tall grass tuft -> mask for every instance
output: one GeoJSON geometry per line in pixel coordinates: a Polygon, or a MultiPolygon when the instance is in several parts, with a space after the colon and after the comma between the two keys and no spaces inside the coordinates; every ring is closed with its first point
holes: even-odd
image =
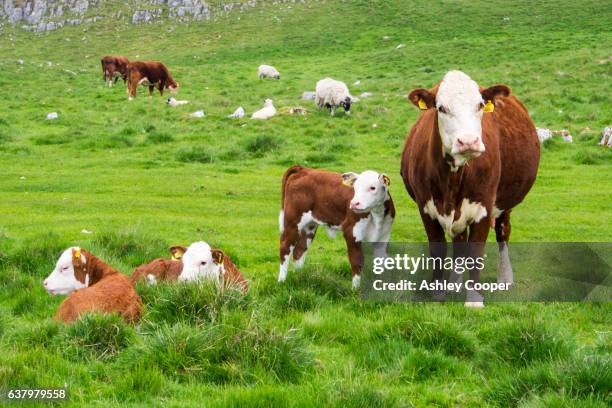
{"type": "Polygon", "coordinates": [[[111,360],[117,356],[120,352],[131,344],[135,338],[134,330],[129,326],[116,314],[106,315],[95,313],[88,313],[72,324],[65,326],[58,338],[58,346],[66,357],[75,360],[95,360],[106,361],[111,360]]]}
{"type": "Polygon", "coordinates": [[[124,230],[116,232],[106,232],[96,236],[92,242],[92,247],[99,247],[109,254],[132,266],[137,266],[147,262],[154,258],[161,256],[167,256],[169,247],[165,242],[160,239],[152,238],[150,236],[137,231],[124,230]]]}
{"type": "Polygon", "coordinates": [[[246,151],[251,153],[252,156],[257,157],[263,157],[267,153],[276,150],[280,145],[280,140],[276,137],[268,135],[258,135],[247,142],[245,147],[246,151]]]}
{"type": "Polygon", "coordinates": [[[53,268],[57,259],[63,250],[69,247],[69,243],[56,233],[47,233],[39,235],[34,239],[30,239],[25,241],[15,250],[10,253],[8,257],[7,263],[13,266],[22,272],[35,276],[40,276],[48,274],[53,268]]]}
{"type": "Polygon", "coordinates": [[[212,151],[208,149],[203,146],[192,146],[188,147],[179,149],[176,153],[176,157],[177,161],[182,162],[210,163],[211,163],[215,160],[215,156],[212,151]]]}
{"type": "Polygon", "coordinates": [[[208,323],[220,322],[225,312],[238,309],[244,309],[249,304],[248,297],[243,294],[240,287],[233,285],[218,287],[216,283],[210,280],[201,280],[193,283],[175,284],[145,285],[138,285],[138,291],[143,301],[148,307],[145,319],[149,321],[172,324],[182,322],[198,325],[208,323]]]}

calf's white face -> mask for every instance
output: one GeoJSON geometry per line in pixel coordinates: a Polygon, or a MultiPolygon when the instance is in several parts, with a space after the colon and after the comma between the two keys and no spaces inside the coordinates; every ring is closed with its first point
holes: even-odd
{"type": "Polygon", "coordinates": [[[380,174],[374,171],[369,170],[359,174],[351,172],[342,174],[344,184],[354,187],[354,195],[350,203],[350,209],[357,213],[367,212],[372,210],[373,208],[381,206],[389,198],[388,191],[390,181],[389,177],[384,174],[380,174]]]}
{"type": "Polygon", "coordinates": [[[80,253],[81,252],[79,247],[71,247],[64,251],[58,260],[54,269],[48,277],[44,280],[43,284],[45,289],[49,294],[56,295],[66,295],[76,290],[87,287],[87,283],[82,282],[76,278],[73,262],[73,257],[76,256],[80,257],[82,263],[85,264],[86,260],[85,256],[80,253]]]}
{"type": "Polygon", "coordinates": [[[461,166],[468,160],[479,156],[486,151],[483,141],[482,126],[483,113],[494,111],[494,100],[498,95],[509,96],[510,90],[506,85],[496,85],[481,91],[477,83],[464,73],[460,71],[449,71],[444,77],[438,88],[437,93],[433,94],[426,89],[417,89],[411,92],[409,99],[422,110],[437,109],[437,124],[443,147],[444,154],[452,156],[455,166],[461,166]]]}
{"type": "Polygon", "coordinates": [[[182,256],[183,268],[178,280],[183,282],[196,280],[204,278],[213,278],[219,280],[223,270],[223,255],[221,251],[211,249],[209,245],[205,242],[197,242],[190,245],[182,256]]]}

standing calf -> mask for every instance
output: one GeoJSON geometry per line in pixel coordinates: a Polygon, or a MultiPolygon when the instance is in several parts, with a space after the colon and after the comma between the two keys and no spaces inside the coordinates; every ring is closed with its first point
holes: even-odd
{"type": "Polygon", "coordinates": [[[108,86],[112,88],[114,78],[115,84],[120,76],[125,83],[127,79],[127,68],[129,61],[127,57],[123,56],[106,56],[101,59],[102,70],[103,74],[103,79],[108,86]]]}
{"type": "Polygon", "coordinates": [[[44,282],[44,286],[48,293],[55,295],[71,295],[62,302],[55,316],[55,320],[62,321],[68,323],[75,321],[84,313],[89,312],[118,313],[128,324],[138,321],[142,314],[142,304],[141,299],[134,289],[129,279],[90,253],[77,247],[71,247],[64,251],[58,260],[55,268],[44,282]]]}
{"type": "Polygon", "coordinates": [[[331,238],[341,229],[345,239],[352,271],[352,284],[355,289],[359,287],[363,258],[361,242],[377,243],[374,248],[377,254],[385,255],[395,215],[395,209],[388,189],[390,181],[386,175],[371,171],[366,171],[360,174],[352,173],[339,174],[295,165],[286,170],[282,180],[281,209],[279,216],[280,237],[280,269],[278,281],[282,283],[286,279],[291,254],[293,257],[295,270],[303,266],[307,252],[315,236],[318,226],[324,226],[331,238]]]}
{"type": "Polygon", "coordinates": [[[166,88],[172,93],[176,92],[179,88],[179,84],[173,80],[166,66],[160,62],[154,61],[133,61],[128,64],[127,71],[127,75],[128,79],[127,83],[129,100],[133,100],[136,96],[137,87],[140,85],[148,85],[150,97],[157,86],[161,96],[166,88]]]}

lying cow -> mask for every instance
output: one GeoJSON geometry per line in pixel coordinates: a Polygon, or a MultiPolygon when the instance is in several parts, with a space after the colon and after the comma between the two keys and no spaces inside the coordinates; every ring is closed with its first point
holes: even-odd
{"type": "Polygon", "coordinates": [[[164,89],[168,89],[172,93],[176,92],[179,88],[179,84],[173,80],[166,66],[160,62],[154,61],[133,61],[128,64],[127,71],[127,84],[129,100],[133,100],[136,96],[137,86],[144,85],[148,86],[151,97],[156,86],[162,96],[164,89]]]}
{"type": "Polygon", "coordinates": [[[182,246],[174,246],[170,248],[171,257],[170,259],[162,258],[155,259],[134,269],[131,278],[132,283],[143,281],[152,284],[162,281],[176,281],[182,270],[183,265],[181,259],[187,248],[182,246]]]}
{"type": "Polygon", "coordinates": [[[74,246],[64,251],[58,260],[55,268],[43,283],[47,292],[53,295],[70,295],[61,304],[54,319],[68,323],[75,321],[84,313],[89,312],[118,313],[128,324],[138,321],[142,314],[142,302],[129,279],[87,251],[74,246]]]}
{"type": "Polygon", "coordinates": [[[182,259],[183,267],[178,280],[182,282],[194,281],[201,279],[213,279],[221,285],[238,286],[245,295],[248,291],[248,282],[228,256],[221,250],[212,248],[205,242],[200,241],[191,244],[184,253],[182,259]]]}
{"type": "Polygon", "coordinates": [[[129,61],[127,57],[123,56],[106,56],[101,59],[102,70],[103,74],[103,79],[108,86],[112,87],[114,78],[114,84],[121,77],[125,83],[127,79],[127,68],[129,61]]]}
{"type": "MultiPolygon", "coordinates": [[[[401,173],[408,193],[417,204],[429,242],[432,257],[446,257],[446,251],[445,234],[453,240],[455,257],[467,248],[461,243],[470,242],[468,257],[482,257],[490,226],[494,223],[500,253],[499,282],[513,284],[513,274],[508,253],[511,210],[525,198],[536,178],[540,155],[540,145],[535,127],[525,106],[514,96],[505,84],[482,88],[461,71],[449,71],[441,83],[430,90],[414,89],[409,96],[410,101],[423,111],[410,130],[405,143],[401,161],[401,173]]],[[[477,292],[468,290],[466,306],[483,307],[483,297],[477,292]]],[[[480,271],[474,268],[470,273],[470,279],[478,282],[480,271]]],[[[443,269],[434,270],[434,280],[443,280],[443,269]]],[[[454,281],[463,278],[454,273],[450,275],[454,281]]]]}
{"type": "Polygon", "coordinates": [[[348,249],[348,256],[352,271],[352,284],[355,289],[359,287],[363,258],[361,242],[380,243],[374,247],[381,255],[385,255],[395,215],[395,209],[389,191],[390,180],[386,175],[371,171],[366,171],[360,174],[352,173],[339,174],[295,165],[287,170],[282,179],[281,211],[279,215],[280,239],[280,269],[278,282],[285,281],[291,256],[293,256],[294,270],[303,266],[307,252],[319,226],[324,226],[332,238],[338,230],[342,230],[348,249]]]}

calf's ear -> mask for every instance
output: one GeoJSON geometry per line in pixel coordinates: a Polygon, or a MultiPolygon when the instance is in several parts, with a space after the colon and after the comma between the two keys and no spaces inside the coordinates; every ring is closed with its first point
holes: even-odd
{"type": "Polygon", "coordinates": [[[505,85],[501,84],[499,85],[494,85],[481,91],[482,97],[485,103],[485,111],[487,111],[487,104],[488,106],[490,101],[492,103],[488,108],[492,108],[492,104],[498,96],[502,96],[506,97],[510,95],[511,91],[509,87],[505,85]]]}
{"type": "Polygon", "coordinates": [[[223,264],[223,262],[225,255],[223,251],[218,249],[211,249],[212,256],[213,262],[219,265],[223,264]]]}
{"type": "Polygon", "coordinates": [[[380,181],[388,187],[390,184],[390,178],[385,174],[380,174],[379,179],[380,181]]]}
{"type": "Polygon", "coordinates": [[[173,259],[177,260],[181,259],[184,253],[186,252],[187,248],[183,246],[173,246],[169,249],[170,251],[173,259]]]}
{"type": "Polygon", "coordinates": [[[427,90],[423,88],[413,90],[408,96],[408,99],[417,107],[422,110],[426,110],[435,107],[435,95],[432,94],[427,90]]]}
{"type": "Polygon", "coordinates": [[[356,173],[352,172],[349,172],[342,174],[343,184],[349,187],[353,186],[358,176],[356,173]]]}

